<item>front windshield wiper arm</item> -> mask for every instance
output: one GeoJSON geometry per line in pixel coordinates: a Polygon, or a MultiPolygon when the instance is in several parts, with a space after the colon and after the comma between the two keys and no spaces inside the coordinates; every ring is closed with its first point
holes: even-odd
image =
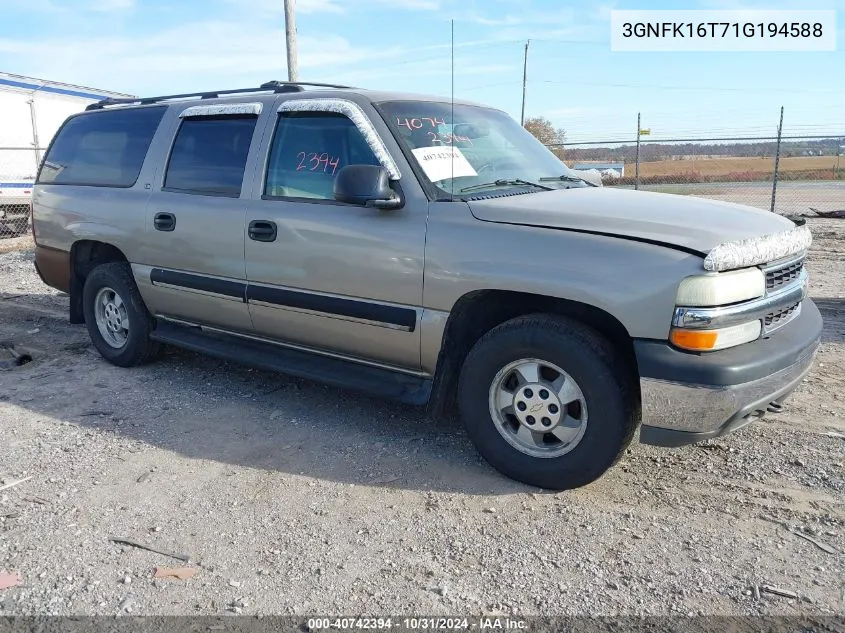
{"type": "Polygon", "coordinates": [[[544,190],[550,191],[554,188],[521,179],[501,179],[491,182],[473,185],[460,189],[461,193],[472,191],[495,186],[524,185],[532,186],[544,190]]]}
{"type": "Polygon", "coordinates": [[[597,185],[583,178],[575,176],[565,175],[559,175],[561,176],[547,177],[542,177],[538,180],[541,182],[564,181],[567,182],[582,182],[590,186],[596,187],[597,185]]]}

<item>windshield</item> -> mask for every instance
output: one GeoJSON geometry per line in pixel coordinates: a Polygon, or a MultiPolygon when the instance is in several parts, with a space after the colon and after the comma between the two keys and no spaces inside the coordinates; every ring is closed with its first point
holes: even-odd
{"type": "Polygon", "coordinates": [[[488,108],[437,102],[420,102],[404,101],[379,104],[388,124],[400,143],[404,144],[426,178],[446,196],[470,196],[493,191],[518,188],[529,192],[585,185],[582,180],[536,138],[505,113],[488,108]]]}

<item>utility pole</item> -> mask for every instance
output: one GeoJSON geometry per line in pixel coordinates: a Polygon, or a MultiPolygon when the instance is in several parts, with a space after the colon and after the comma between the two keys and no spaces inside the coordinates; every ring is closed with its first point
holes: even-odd
{"type": "Polygon", "coordinates": [[[524,125],[525,115],[526,90],[527,78],[527,64],[528,52],[530,41],[530,39],[526,41],[524,49],[524,60],[523,79],[522,100],[521,121],[521,125],[524,125]]]}
{"type": "Polygon", "coordinates": [[[295,0],[284,0],[286,40],[288,80],[295,83],[298,79],[298,71],[296,35],[295,14],[295,0]]]}
{"type": "Polygon", "coordinates": [[[783,105],[780,110],[780,119],[778,129],[778,133],[776,151],[773,175],[773,180],[771,204],[770,211],[774,214],[776,201],[776,192],[778,176],[780,152],[781,150],[782,128],[784,109],[783,105]]]}
{"type": "Polygon", "coordinates": [[[638,190],[639,186],[640,178],[640,147],[641,125],[641,113],[638,112],[637,127],[636,149],[635,170],[635,190],[638,190]]]}

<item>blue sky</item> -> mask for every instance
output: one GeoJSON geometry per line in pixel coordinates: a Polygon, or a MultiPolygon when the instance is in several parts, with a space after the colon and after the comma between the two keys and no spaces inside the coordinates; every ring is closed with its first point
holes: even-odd
{"type": "MultiPolygon", "coordinates": [[[[748,0],[692,0],[688,3],[627,0],[297,0],[300,79],[448,95],[450,90],[450,21],[455,20],[455,95],[496,106],[520,117],[523,47],[530,37],[526,116],[544,115],[566,130],[569,141],[629,138],[635,133],[638,110],[655,137],[696,137],[775,133],[780,105],[785,106],[785,134],[845,134],[845,0],[820,0],[808,3],[748,0]],[[682,8],[723,9],[758,8],[785,9],[833,9],[837,10],[838,51],[821,53],[638,53],[609,51],[611,9],[678,9],[682,8]]],[[[135,94],[146,94],[256,85],[271,78],[286,79],[282,0],[0,0],[0,71],[135,94]]]]}

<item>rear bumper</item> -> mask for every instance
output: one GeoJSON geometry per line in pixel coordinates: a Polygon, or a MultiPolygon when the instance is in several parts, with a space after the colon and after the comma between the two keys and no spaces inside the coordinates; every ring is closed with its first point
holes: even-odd
{"type": "Polygon", "coordinates": [[[769,337],[734,348],[704,355],[689,354],[673,349],[666,343],[650,341],[636,341],[635,346],[641,376],[642,418],[640,442],[664,446],[679,446],[726,434],[745,425],[766,409],[769,404],[782,402],[798,385],[810,370],[819,344],[822,327],[821,315],[811,300],[804,300],[801,316],[769,337]]]}
{"type": "Polygon", "coordinates": [[[35,251],[34,265],[39,276],[44,283],[63,292],[70,292],[70,253],[62,250],[36,244],[35,251]]]}

